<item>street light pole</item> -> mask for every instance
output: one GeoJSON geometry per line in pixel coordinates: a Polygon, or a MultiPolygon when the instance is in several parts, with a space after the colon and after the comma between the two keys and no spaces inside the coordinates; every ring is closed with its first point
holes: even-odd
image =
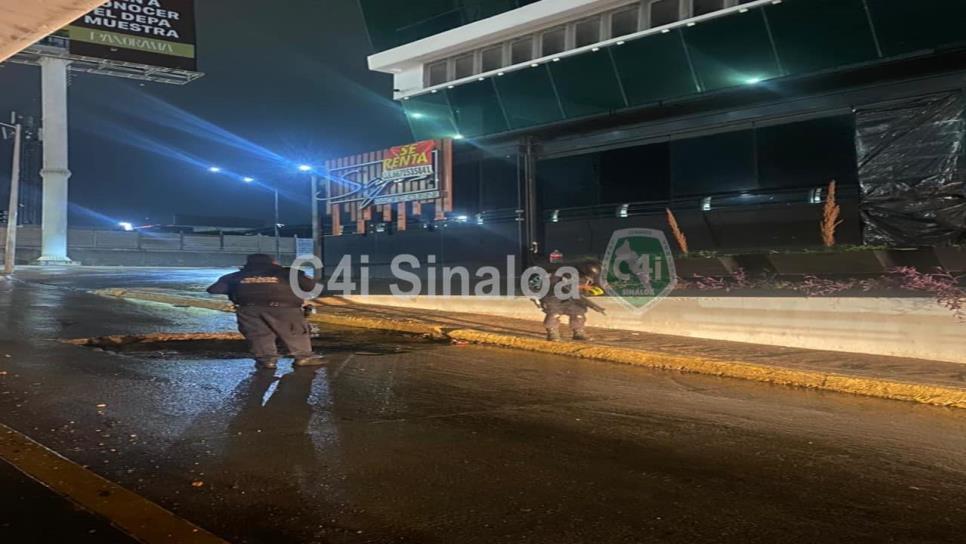
{"type": "MultiPolygon", "coordinates": [[[[318,201],[317,188],[318,182],[316,174],[312,174],[311,178],[312,182],[313,237],[315,241],[313,245],[316,255],[320,255],[320,250],[322,238],[321,233],[321,227],[318,222],[319,217],[318,210],[318,201]]],[[[275,260],[281,262],[281,252],[280,213],[279,209],[280,197],[278,182],[274,181],[271,187],[274,199],[274,223],[273,227],[275,240],[275,260]]],[[[218,166],[209,166],[208,171],[215,174],[222,173],[223,169],[218,166]]],[[[307,173],[312,171],[312,167],[308,165],[299,165],[298,169],[300,172],[307,173]]],[[[240,179],[246,183],[252,183],[256,181],[256,178],[249,176],[245,176],[240,179]]],[[[318,270],[316,276],[319,278],[323,277],[318,270]]]]}
{"type": "Polygon", "coordinates": [[[318,282],[324,282],[324,233],[322,231],[322,224],[319,206],[318,181],[317,175],[311,174],[312,216],[313,248],[314,255],[323,263],[323,265],[315,271],[315,280],[318,282]]]}
{"type": "Polygon", "coordinates": [[[274,225],[275,247],[275,255],[276,261],[280,262],[281,258],[280,241],[279,214],[279,190],[276,182],[273,187],[274,193],[274,225]]]}
{"type": "MultiPolygon", "coordinates": [[[[275,260],[281,263],[280,232],[279,192],[278,184],[276,180],[270,187],[264,186],[273,192],[273,202],[274,218],[273,227],[275,242],[275,260]]],[[[255,182],[256,178],[249,176],[245,176],[240,179],[245,183],[248,184],[255,182]]],[[[212,166],[207,169],[213,173],[221,173],[223,168],[216,166],[212,166]]]]}
{"type": "Polygon", "coordinates": [[[18,222],[21,148],[22,140],[22,126],[16,122],[16,115],[12,114],[13,125],[0,123],[4,127],[14,129],[14,144],[8,214],[8,220],[6,230],[4,269],[4,274],[9,275],[14,273],[16,254],[16,242],[18,222]]]}

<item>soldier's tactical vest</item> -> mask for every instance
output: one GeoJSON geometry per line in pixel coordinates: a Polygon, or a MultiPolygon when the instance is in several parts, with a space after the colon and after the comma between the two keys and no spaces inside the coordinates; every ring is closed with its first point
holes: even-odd
{"type": "Polygon", "coordinates": [[[300,307],[304,303],[293,291],[289,282],[290,269],[278,266],[251,269],[245,268],[230,277],[230,299],[236,304],[243,306],[267,306],[300,307]]]}

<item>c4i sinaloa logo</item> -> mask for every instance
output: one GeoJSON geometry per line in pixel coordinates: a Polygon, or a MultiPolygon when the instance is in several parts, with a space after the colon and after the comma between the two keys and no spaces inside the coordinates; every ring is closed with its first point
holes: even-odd
{"type": "Polygon", "coordinates": [[[604,289],[611,296],[617,298],[634,311],[642,312],[656,301],[670,293],[675,288],[677,280],[673,258],[664,233],[658,230],[634,228],[614,231],[604,257],[601,278],[604,289]]]}

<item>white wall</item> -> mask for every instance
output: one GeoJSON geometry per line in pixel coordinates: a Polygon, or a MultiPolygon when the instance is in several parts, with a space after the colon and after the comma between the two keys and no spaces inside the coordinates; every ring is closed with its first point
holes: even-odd
{"type": "MultiPolygon", "coordinates": [[[[958,321],[952,313],[930,298],[866,298],[862,297],[820,298],[794,297],[671,297],[662,300],[642,315],[631,313],[616,301],[605,298],[596,300],[609,311],[607,316],[589,312],[589,326],[702,338],[801,348],[915,358],[962,363],[966,363],[966,322],[958,321]]],[[[542,320],[541,312],[526,298],[504,299],[484,297],[420,297],[409,299],[386,296],[346,297],[355,302],[447,311],[458,309],[462,312],[526,319],[538,322],[542,320]]]]}

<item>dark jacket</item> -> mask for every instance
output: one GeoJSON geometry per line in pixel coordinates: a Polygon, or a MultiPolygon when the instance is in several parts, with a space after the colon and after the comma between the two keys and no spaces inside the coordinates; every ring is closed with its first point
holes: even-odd
{"type": "MultiPolygon", "coordinates": [[[[291,268],[274,265],[246,266],[239,271],[222,277],[207,289],[208,293],[228,296],[231,301],[238,305],[247,306],[270,306],[301,307],[304,301],[294,293],[289,281],[291,268]]],[[[298,282],[301,289],[307,292],[315,288],[316,283],[299,270],[298,275],[298,282]]]]}
{"type": "MultiPolygon", "coordinates": [[[[549,267],[547,279],[549,286],[548,294],[539,301],[544,311],[550,313],[568,314],[575,313],[586,313],[588,308],[601,312],[602,308],[588,298],[588,292],[595,287],[599,287],[600,277],[600,266],[595,262],[585,262],[574,265],[567,265],[577,268],[578,274],[577,295],[576,297],[566,296],[562,298],[556,296],[556,288],[564,281],[563,277],[556,275],[556,271],[564,265],[549,267]]],[[[570,294],[570,288],[566,289],[565,294],[570,294]]]]}

